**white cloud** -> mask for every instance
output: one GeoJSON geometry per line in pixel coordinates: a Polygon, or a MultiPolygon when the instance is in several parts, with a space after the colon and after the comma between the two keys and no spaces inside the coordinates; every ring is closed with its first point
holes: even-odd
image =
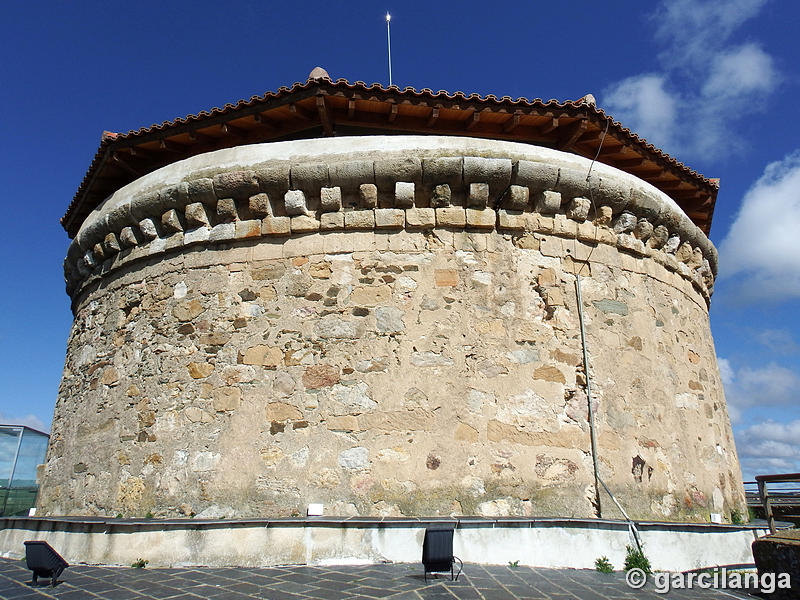
{"type": "Polygon", "coordinates": [[[736,0],[699,2],[695,0],[665,0],[654,15],[653,20],[656,25],[656,37],[669,47],[662,59],[687,64],[703,61],[708,54],[723,45],[738,28],[758,14],[762,7],[766,4],[766,0],[736,0]]]}
{"type": "Polygon", "coordinates": [[[769,93],[776,83],[778,76],[773,65],[772,57],[767,54],[758,46],[752,43],[723,52],[715,57],[712,70],[702,89],[702,97],[725,101],[750,94],[769,93]]]}
{"type": "Polygon", "coordinates": [[[745,301],[781,300],[800,297],[800,220],[800,150],[767,166],[763,175],[746,193],[739,211],[727,235],[720,245],[720,275],[721,281],[739,276],[734,283],[737,297],[745,301]]]}
{"type": "Polygon", "coordinates": [[[779,423],[772,420],[761,422],[740,430],[736,434],[737,447],[745,478],[749,479],[758,474],[786,472],[797,472],[800,468],[800,418],[786,423],[779,423]]]}
{"type": "Polygon", "coordinates": [[[50,432],[50,425],[45,423],[38,417],[32,414],[21,416],[12,416],[0,411],[0,424],[9,425],[26,425],[35,429],[46,432],[50,432]]]}
{"type": "Polygon", "coordinates": [[[788,405],[794,402],[800,387],[800,376],[793,370],[774,364],[758,368],[744,367],[735,372],[727,359],[719,358],[718,362],[725,391],[731,422],[736,423],[741,422],[742,414],[745,410],[754,406],[767,406],[788,405]]]}
{"type": "Polygon", "coordinates": [[[671,145],[671,137],[675,126],[676,106],[679,100],[676,96],[665,89],[665,76],[656,74],[646,74],[628,78],[619,82],[607,91],[604,100],[607,105],[614,107],[614,116],[627,126],[648,139],[658,139],[664,145],[671,145]]]}
{"type": "Polygon", "coordinates": [[[660,54],[661,72],[639,74],[611,84],[601,96],[601,106],[607,108],[612,115],[653,143],[671,152],[710,158],[743,143],[736,138],[731,126],[737,120],[752,112],[752,106],[760,106],[753,102],[774,90],[780,79],[771,57],[755,42],[733,45],[728,42],[739,27],[755,16],[764,4],[764,0],[728,0],[726,3],[712,0],[664,0],[653,16],[656,25],[656,37],[664,48],[660,54]],[[751,106],[749,113],[743,111],[744,106],[751,106]],[[681,119],[675,119],[678,106],[681,119]]]}
{"type": "Polygon", "coordinates": [[[789,331],[782,329],[765,329],[756,333],[756,338],[758,342],[774,352],[781,354],[790,354],[800,352],[800,345],[794,339],[792,335],[789,331]]]}
{"type": "Polygon", "coordinates": [[[720,372],[722,383],[727,386],[733,383],[734,377],[734,371],[730,364],[730,360],[722,358],[718,358],[718,365],[720,372]]]}

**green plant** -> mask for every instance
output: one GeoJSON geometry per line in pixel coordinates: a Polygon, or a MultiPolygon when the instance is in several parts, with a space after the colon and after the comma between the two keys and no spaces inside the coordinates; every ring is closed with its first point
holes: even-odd
{"type": "Polygon", "coordinates": [[[132,568],[139,569],[145,568],[149,561],[141,558],[139,558],[133,563],[131,565],[132,568]]]}
{"type": "Polygon", "coordinates": [[[624,569],[626,572],[632,569],[639,569],[648,575],[652,574],[652,571],[649,559],[648,560],[643,551],[628,545],[626,548],[626,552],[627,552],[624,564],[624,569]]]}
{"type": "Polygon", "coordinates": [[[148,511],[145,516],[145,518],[149,519],[153,519],[154,517],[153,513],[150,511],[148,511]]]}
{"type": "Polygon", "coordinates": [[[123,513],[117,513],[116,517],[114,518],[120,519],[124,518],[122,514],[123,513]]]}
{"type": "Polygon", "coordinates": [[[515,560],[517,561],[509,561],[508,564],[509,568],[517,568],[519,565],[519,560],[515,560]]]}
{"type": "Polygon", "coordinates": [[[598,572],[605,573],[611,573],[615,570],[609,560],[606,556],[601,556],[595,560],[595,567],[598,572]]]}
{"type": "Polygon", "coordinates": [[[737,510],[732,510],[730,516],[731,523],[735,525],[742,525],[744,522],[743,515],[737,510]]]}

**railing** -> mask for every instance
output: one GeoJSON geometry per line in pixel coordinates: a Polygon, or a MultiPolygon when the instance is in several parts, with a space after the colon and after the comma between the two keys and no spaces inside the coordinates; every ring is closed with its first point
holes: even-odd
{"type": "Polygon", "coordinates": [[[767,484],[800,484],[800,473],[783,474],[758,475],[755,482],[744,482],[748,507],[761,506],[764,512],[764,516],[768,523],[771,533],[776,533],[774,508],[778,508],[783,512],[796,508],[800,508],[800,486],[775,488],[770,493],[767,484]],[[757,497],[752,489],[747,489],[754,484],[757,486],[757,497]]]}

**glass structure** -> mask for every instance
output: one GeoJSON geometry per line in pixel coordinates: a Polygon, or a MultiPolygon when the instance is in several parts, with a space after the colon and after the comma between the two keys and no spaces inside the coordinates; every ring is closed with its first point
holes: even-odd
{"type": "Polygon", "coordinates": [[[44,463],[49,439],[49,435],[26,426],[12,425],[0,425],[0,516],[26,516],[30,508],[35,506],[38,491],[37,476],[37,466],[44,463]]]}

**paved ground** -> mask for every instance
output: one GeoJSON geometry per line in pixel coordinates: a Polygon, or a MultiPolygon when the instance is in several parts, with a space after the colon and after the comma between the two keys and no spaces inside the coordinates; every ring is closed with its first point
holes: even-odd
{"type": "Polygon", "coordinates": [[[588,570],[561,570],[467,564],[457,582],[442,578],[424,581],[421,565],[395,564],[363,566],[261,568],[257,569],[217,568],[140,569],[75,566],[65,570],[56,588],[50,588],[48,580],[41,581],[39,586],[31,587],[31,572],[26,569],[24,561],[0,559],[0,598],[5,600],[53,598],[77,600],[163,600],[250,600],[326,600],[349,599],[434,600],[507,600],[530,599],[553,600],[622,600],[628,598],[726,600],[751,597],[723,591],[701,590],[673,591],[666,595],[655,593],[652,585],[641,591],[627,587],[622,573],[606,575],[588,570]]]}

